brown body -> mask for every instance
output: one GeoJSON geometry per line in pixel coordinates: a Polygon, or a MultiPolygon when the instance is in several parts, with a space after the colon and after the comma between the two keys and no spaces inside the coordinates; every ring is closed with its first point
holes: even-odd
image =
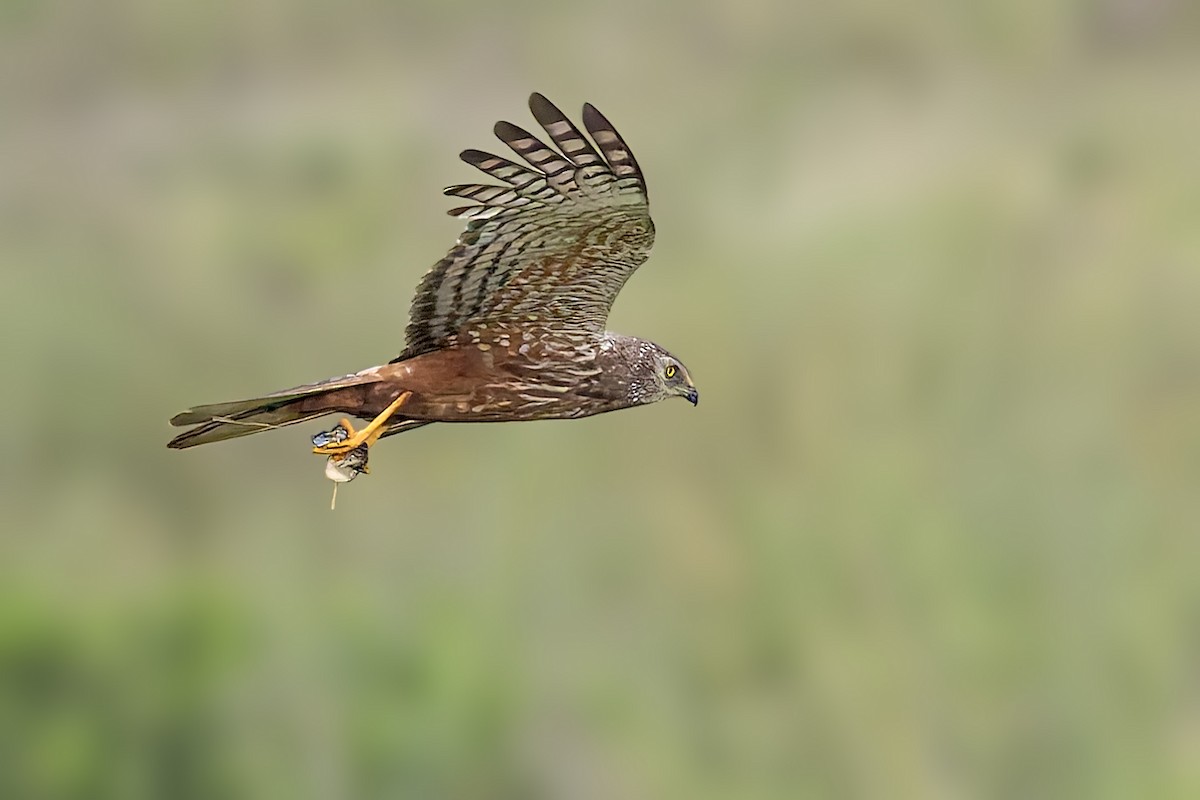
{"type": "Polygon", "coordinates": [[[583,417],[629,406],[622,382],[599,380],[602,375],[622,374],[625,360],[616,347],[604,346],[604,340],[580,344],[565,351],[553,345],[558,340],[541,336],[529,329],[507,331],[501,330],[477,342],[466,336],[463,344],[358,372],[365,382],[310,399],[302,411],[341,411],[370,421],[403,392],[412,392],[393,422],[401,418],[433,422],[482,422],[583,417]]]}

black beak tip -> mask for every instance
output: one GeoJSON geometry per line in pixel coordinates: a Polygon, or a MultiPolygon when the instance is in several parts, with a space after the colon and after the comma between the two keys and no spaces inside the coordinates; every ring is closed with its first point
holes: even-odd
{"type": "Polygon", "coordinates": [[[689,389],[685,397],[693,406],[698,406],[698,391],[694,387],[689,389]]]}

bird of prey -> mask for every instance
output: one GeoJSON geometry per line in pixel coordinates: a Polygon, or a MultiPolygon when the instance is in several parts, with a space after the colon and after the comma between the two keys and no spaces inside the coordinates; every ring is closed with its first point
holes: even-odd
{"type": "Polygon", "coordinates": [[[335,430],[313,437],[314,452],[329,457],[328,476],[344,482],[365,470],[367,449],[381,438],[436,422],[493,422],[578,418],[681,396],[695,405],[699,395],[684,365],[666,349],[650,341],[606,331],[607,316],[619,290],[649,255],[654,238],[645,179],[630,149],[608,120],[592,104],[583,105],[582,119],[590,140],[546,97],[536,93],[528,101],[532,113],[557,149],[510,122],[497,122],[494,132],[525,164],[473,149],[461,153],[462,160],[490,176],[497,183],[452,185],[444,193],[471,202],[448,213],[468,221],[455,246],[421,280],[412,305],[403,352],[388,364],[247,400],[194,407],[173,417],[172,426],[193,426],[170,441],[167,447],[179,449],[234,438],[341,412],[368,422],[358,431],[344,418],[335,430]]]}

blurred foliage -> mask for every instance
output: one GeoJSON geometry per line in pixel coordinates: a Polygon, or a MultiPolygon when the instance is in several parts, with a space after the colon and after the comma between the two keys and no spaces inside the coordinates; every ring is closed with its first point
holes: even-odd
{"type": "Polygon", "coordinates": [[[780,3],[144,3],[72,4],[0,2],[0,340],[10,455],[0,468],[0,798],[345,798],[1194,797],[1200,790],[1200,265],[1200,13],[1183,0],[780,3]],[[522,102],[535,89],[570,109],[594,101],[627,136],[648,176],[659,244],[617,305],[611,327],[659,341],[687,363],[703,394],[698,410],[678,402],[571,423],[432,427],[386,442],[330,515],[327,484],[299,429],[184,453],[166,452],[167,417],[189,404],[243,397],[383,362],[398,353],[412,288],[458,233],[439,187],[470,178],[453,153],[487,144],[496,118],[532,125],[522,102]]]}

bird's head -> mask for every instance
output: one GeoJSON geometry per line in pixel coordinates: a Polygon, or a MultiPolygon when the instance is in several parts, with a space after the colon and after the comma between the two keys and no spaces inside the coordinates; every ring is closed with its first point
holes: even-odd
{"type": "Polygon", "coordinates": [[[632,366],[633,379],[630,383],[631,400],[640,404],[650,403],[676,396],[683,397],[695,406],[698,402],[698,392],[686,367],[678,359],[663,348],[650,342],[640,340],[632,366]]]}

